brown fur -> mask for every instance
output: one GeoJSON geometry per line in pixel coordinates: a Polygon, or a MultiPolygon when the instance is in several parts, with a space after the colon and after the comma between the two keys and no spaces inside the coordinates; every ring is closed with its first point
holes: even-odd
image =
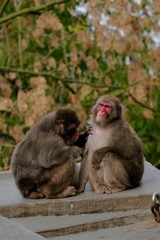
{"type": "Polygon", "coordinates": [[[65,108],[61,108],[44,116],[26,135],[15,148],[11,157],[11,163],[13,175],[17,186],[23,196],[27,198],[41,198],[45,197],[50,198],[56,198],[72,196],[76,195],[76,187],[78,187],[79,179],[79,173],[75,161],[83,151],[78,146],[74,146],[75,140],[73,136],[80,122],[76,113],[71,109],[65,108]]]}
{"type": "Polygon", "coordinates": [[[124,118],[123,115],[122,106],[118,98],[114,96],[107,95],[100,98],[95,105],[92,110],[92,115],[90,123],[92,128],[92,133],[89,137],[87,143],[83,161],[82,162],[80,174],[80,185],[79,192],[84,191],[86,183],[88,179],[93,190],[98,193],[112,193],[124,190],[128,188],[135,187],[139,185],[144,171],[144,162],[143,158],[142,145],[141,141],[135,132],[124,118]],[[106,113],[104,119],[99,119],[97,116],[98,110],[98,106],[99,102],[103,102],[111,105],[112,109],[110,113],[106,113]]]}

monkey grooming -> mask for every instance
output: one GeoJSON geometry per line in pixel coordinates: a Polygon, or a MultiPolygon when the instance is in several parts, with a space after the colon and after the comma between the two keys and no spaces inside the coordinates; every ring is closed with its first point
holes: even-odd
{"type": "MultiPolygon", "coordinates": [[[[36,124],[28,132],[25,136],[16,146],[11,157],[11,162],[12,172],[17,186],[23,197],[32,199],[41,198],[62,198],[76,195],[79,184],[79,168],[78,168],[75,160],[83,153],[83,149],[74,145],[78,138],[77,128],[80,123],[76,112],[68,108],[61,108],[46,115],[36,124]]],[[[78,142],[83,146],[83,140],[78,142]]]]}
{"type": "Polygon", "coordinates": [[[92,134],[89,135],[85,150],[80,172],[80,183],[79,192],[83,192],[88,179],[90,184],[93,191],[97,193],[113,193],[117,192],[122,191],[128,188],[132,188],[138,186],[140,183],[143,175],[144,169],[144,160],[142,148],[142,144],[140,139],[130,125],[124,118],[123,113],[123,107],[120,101],[117,97],[110,95],[106,95],[99,98],[97,102],[92,109],[92,115],[90,120],[90,124],[92,129],[92,134]]]}

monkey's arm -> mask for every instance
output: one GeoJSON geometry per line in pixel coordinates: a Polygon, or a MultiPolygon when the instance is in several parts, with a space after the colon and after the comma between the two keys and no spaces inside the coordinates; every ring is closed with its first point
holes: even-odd
{"type": "Polygon", "coordinates": [[[54,139],[54,142],[52,138],[51,141],[48,139],[43,143],[43,147],[42,145],[40,149],[38,146],[39,150],[38,161],[40,166],[45,168],[49,168],[55,166],[55,165],[59,165],[71,159],[75,160],[82,154],[83,150],[80,148],[76,146],[69,146],[65,145],[63,141],[59,138],[58,137],[54,139]]]}
{"type": "Polygon", "coordinates": [[[107,152],[111,152],[116,154],[118,155],[127,161],[128,160],[130,160],[136,156],[134,155],[138,155],[141,150],[140,148],[136,146],[136,144],[133,145],[131,141],[128,141],[128,145],[126,140],[126,142],[121,141],[123,142],[117,147],[118,146],[108,146],[97,149],[93,154],[92,160],[92,164],[94,168],[98,169],[100,166],[100,162],[101,162],[103,157],[107,152]],[[126,145],[128,150],[129,151],[123,151],[124,148],[125,150],[126,145]]]}
{"type": "Polygon", "coordinates": [[[113,152],[119,155],[120,155],[120,151],[115,147],[109,146],[105,146],[107,147],[103,147],[98,149],[93,153],[92,162],[93,167],[97,169],[100,167],[100,162],[101,162],[104,155],[108,152],[113,152]]]}
{"type": "Polygon", "coordinates": [[[75,143],[75,145],[79,147],[84,148],[88,139],[89,135],[93,134],[92,133],[92,127],[89,125],[86,131],[83,132],[79,134],[79,138],[78,139],[75,143]]]}
{"type": "Polygon", "coordinates": [[[84,148],[88,138],[89,132],[87,129],[85,132],[80,133],[78,139],[75,143],[75,146],[77,146],[81,148],[84,148]]]}
{"type": "Polygon", "coordinates": [[[85,151],[83,160],[81,164],[80,175],[80,182],[78,192],[84,192],[85,187],[88,180],[89,174],[89,167],[90,163],[87,158],[88,156],[88,151],[85,151]]]}

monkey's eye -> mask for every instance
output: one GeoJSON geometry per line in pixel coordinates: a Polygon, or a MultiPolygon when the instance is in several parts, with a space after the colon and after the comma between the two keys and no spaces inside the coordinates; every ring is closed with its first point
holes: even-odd
{"type": "Polygon", "coordinates": [[[67,130],[63,135],[64,138],[68,139],[69,137],[69,139],[73,137],[77,132],[76,129],[70,129],[72,130],[67,130]]]}
{"type": "Polygon", "coordinates": [[[102,102],[100,102],[98,106],[98,110],[104,110],[108,111],[112,109],[112,105],[108,103],[107,104],[102,102]]]}

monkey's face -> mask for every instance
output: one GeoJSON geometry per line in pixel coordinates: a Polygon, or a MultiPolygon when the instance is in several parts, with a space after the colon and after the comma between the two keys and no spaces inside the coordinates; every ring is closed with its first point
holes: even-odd
{"type": "Polygon", "coordinates": [[[109,116],[109,115],[112,110],[112,104],[111,103],[99,102],[97,108],[98,112],[97,110],[97,117],[101,119],[102,118],[103,119],[105,117],[109,116]]]}
{"type": "Polygon", "coordinates": [[[64,123],[63,129],[63,133],[62,136],[64,140],[67,145],[73,145],[77,140],[79,136],[77,129],[78,126],[77,125],[73,123],[74,124],[71,124],[67,126],[66,127],[64,123]]]}
{"type": "Polygon", "coordinates": [[[112,100],[103,98],[101,98],[92,109],[94,120],[97,124],[103,127],[104,127],[108,124],[106,123],[113,121],[113,119],[119,119],[121,116],[121,107],[120,103],[114,102],[112,98],[112,100]]]}
{"type": "Polygon", "coordinates": [[[106,123],[113,109],[113,104],[111,103],[102,102],[98,102],[96,108],[95,122],[102,126],[104,126],[106,123]]]}
{"type": "Polygon", "coordinates": [[[69,145],[73,145],[77,140],[79,136],[78,133],[77,129],[80,123],[80,121],[75,111],[71,110],[73,109],[61,109],[57,111],[58,113],[58,119],[57,121],[59,125],[60,129],[59,133],[63,138],[66,144],[69,145]]]}

